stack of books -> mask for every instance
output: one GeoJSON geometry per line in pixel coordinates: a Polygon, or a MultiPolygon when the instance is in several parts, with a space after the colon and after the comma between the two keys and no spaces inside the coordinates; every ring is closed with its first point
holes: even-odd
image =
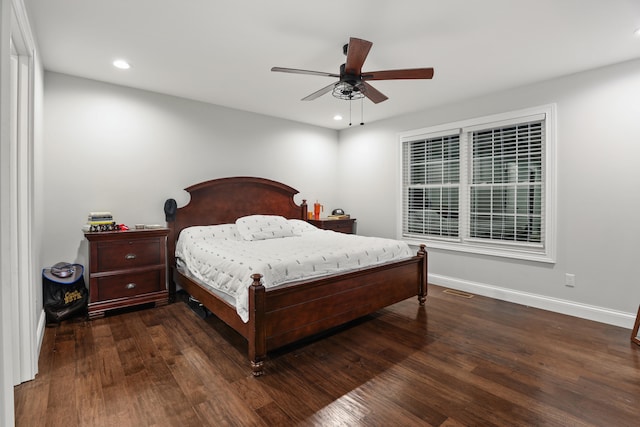
{"type": "Polygon", "coordinates": [[[92,232],[97,231],[112,231],[116,229],[115,227],[116,225],[113,219],[113,216],[111,212],[90,212],[88,215],[88,219],[87,224],[83,227],[83,231],[88,231],[92,232]]]}
{"type": "Polygon", "coordinates": [[[113,216],[111,212],[90,212],[88,216],[88,225],[95,225],[108,224],[113,222],[113,216]]]}

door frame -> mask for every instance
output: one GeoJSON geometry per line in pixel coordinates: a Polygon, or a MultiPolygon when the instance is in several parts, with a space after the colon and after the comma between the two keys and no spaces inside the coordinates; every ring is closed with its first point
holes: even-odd
{"type": "Polygon", "coordinates": [[[0,425],[14,425],[14,386],[34,378],[37,372],[38,345],[36,297],[37,281],[34,250],[35,175],[34,170],[34,129],[35,45],[23,0],[1,0],[0,29],[0,91],[5,94],[0,101],[0,120],[2,124],[0,134],[0,339],[2,350],[0,357],[0,425]]]}

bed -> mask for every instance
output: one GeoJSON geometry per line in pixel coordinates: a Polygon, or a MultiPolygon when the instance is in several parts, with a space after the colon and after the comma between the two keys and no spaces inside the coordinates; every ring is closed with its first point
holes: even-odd
{"type": "Polygon", "coordinates": [[[262,376],[268,352],[283,346],[341,325],[408,298],[416,296],[419,304],[424,305],[427,293],[427,254],[423,245],[412,255],[405,259],[333,274],[285,283],[272,287],[264,287],[262,274],[256,271],[247,278],[247,315],[245,321],[240,317],[234,304],[207,286],[197,277],[187,272],[176,257],[176,246],[181,232],[190,227],[234,224],[237,219],[253,215],[266,215],[301,220],[307,219],[307,205],[305,200],[299,205],[293,200],[298,191],[284,184],[263,178],[249,177],[233,177],[211,180],[185,188],[191,199],[185,206],[178,208],[174,199],[170,199],[164,204],[169,234],[168,238],[169,288],[170,299],[175,300],[176,290],[179,286],[247,340],[249,360],[253,376],[262,376]]]}

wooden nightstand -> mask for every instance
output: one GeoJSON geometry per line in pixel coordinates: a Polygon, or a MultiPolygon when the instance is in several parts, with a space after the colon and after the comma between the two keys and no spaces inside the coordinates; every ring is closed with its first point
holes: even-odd
{"type": "Polygon", "coordinates": [[[88,312],[90,318],[103,317],[107,310],[154,302],[156,306],[168,304],[166,244],[168,229],[156,229],[86,233],[85,236],[89,243],[89,297],[88,312]]]}
{"type": "Polygon", "coordinates": [[[353,234],[355,231],[355,218],[341,219],[337,219],[321,218],[317,220],[313,219],[308,219],[308,222],[317,227],[322,229],[335,231],[344,233],[349,234],[353,234]]]}

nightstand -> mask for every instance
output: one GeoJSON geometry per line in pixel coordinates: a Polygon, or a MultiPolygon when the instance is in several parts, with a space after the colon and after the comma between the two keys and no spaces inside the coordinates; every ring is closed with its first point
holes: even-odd
{"type": "Polygon", "coordinates": [[[353,234],[355,231],[355,218],[339,219],[321,218],[317,220],[315,219],[308,219],[308,222],[317,227],[321,229],[330,230],[344,233],[349,234],[353,234]]]}
{"type": "Polygon", "coordinates": [[[152,303],[156,306],[168,304],[166,244],[168,229],[150,229],[106,232],[84,233],[89,243],[89,297],[88,312],[90,318],[103,317],[108,310],[152,303]]]}

